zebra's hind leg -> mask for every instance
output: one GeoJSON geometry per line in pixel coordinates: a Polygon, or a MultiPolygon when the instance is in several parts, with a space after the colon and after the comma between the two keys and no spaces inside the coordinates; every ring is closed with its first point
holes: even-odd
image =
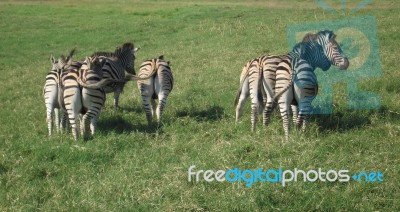
{"type": "Polygon", "coordinates": [[[69,120],[71,127],[72,134],[75,140],[78,140],[79,136],[79,130],[77,126],[78,119],[77,114],[76,114],[72,112],[68,114],[69,118],[69,120]]]}
{"type": "Polygon", "coordinates": [[[168,94],[161,93],[158,97],[159,97],[159,100],[156,111],[157,121],[157,127],[159,128],[161,125],[162,115],[166,105],[167,101],[168,94]]]}
{"type": "Polygon", "coordinates": [[[292,115],[292,119],[294,124],[296,124],[298,119],[298,109],[297,105],[291,105],[292,115]]]}
{"type": "Polygon", "coordinates": [[[92,126],[92,123],[96,116],[96,111],[92,110],[88,110],[87,113],[84,114],[82,118],[82,122],[83,130],[82,132],[83,138],[85,141],[89,139],[91,134],[93,135],[95,130],[95,126],[92,126]],[[90,133],[91,132],[93,133],[90,133]]]}
{"type": "Polygon", "coordinates": [[[275,104],[272,99],[268,97],[267,103],[266,104],[264,108],[263,115],[263,124],[264,126],[268,126],[269,122],[270,122],[271,114],[274,108],[275,108],[275,104]]]}
{"type": "Polygon", "coordinates": [[[293,91],[290,87],[279,99],[278,102],[280,109],[282,119],[283,123],[283,126],[285,134],[285,140],[287,141],[289,140],[290,124],[289,118],[290,112],[290,102],[292,101],[293,97],[293,91]]]}
{"type": "Polygon", "coordinates": [[[251,86],[251,85],[249,86],[254,88],[250,90],[251,106],[251,120],[252,127],[251,129],[253,133],[255,131],[258,114],[259,109],[259,105],[260,103],[258,97],[258,89],[256,85],[251,86]]]}
{"type": "Polygon", "coordinates": [[[253,104],[252,102],[251,120],[252,128],[251,127],[252,132],[254,132],[256,127],[256,125],[258,114],[258,103],[253,104]]]}
{"type": "Polygon", "coordinates": [[[52,134],[52,116],[53,108],[47,108],[47,118],[46,118],[48,130],[48,135],[51,136],[52,134]]]}
{"type": "Polygon", "coordinates": [[[148,124],[149,128],[151,126],[152,122],[153,114],[152,116],[153,111],[152,111],[153,109],[151,96],[142,96],[143,101],[143,105],[145,109],[146,117],[148,124]]]}
{"type": "Polygon", "coordinates": [[[57,132],[60,132],[60,123],[59,114],[59,110],[58,108],[54,108],[55,121],[56,129],[57,132]]]}

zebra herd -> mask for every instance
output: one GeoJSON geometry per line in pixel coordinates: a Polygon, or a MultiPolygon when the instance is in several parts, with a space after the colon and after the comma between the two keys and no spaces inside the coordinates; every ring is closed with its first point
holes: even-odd
{"type": "MultiPolygon", "coordinates": [[[[78,116],[80,116],[80,129],[85,139],[94,134],[97,120],[106,98],[106,93],[114,92],[114,106],[119,107],[119,97],[127,81],[136,80],[142,98],[149,127],[155,114],[157,118],[157,127],[161,125],[161,117],[165,107],[167,98],[173,87],[173,78],[169,63],[162,56],[144,61],[141,65],[137,76],[134,68],[135,54],[139,49],[134,47],[133,43],[126,43],[112,52],[96,52],[82,61],[76,61],[72,60],[75,49],[70,52],[68,56],[62,56],[57,60],[51,55],[52,70],[48,73],[43,91],[47,114],[48,134],[52,135],[52,114],[55,113],[55,124],[58,132],[66,129],[68,124],[71,124],[72,133],[75,140],[79,138],[78,116]],[[59,118],[60,109],[62,113],[62,121],[59,118]],[[156,105],[155,99],[159,99],[156,105]]],[[[314,34],[310,33],[306,34],[301,42],[296,45],[291,52],[285,55],[264,55],[251,60],[243,67],[240,77],[240,84],[235,98],[236,116],[236,122],[241,118],[245,101],[250,95],[251,103],[251,130],[255,130],[258,113],[263,113],[263,125],[268,125],[272,111],[278,103],[283,122],[283,126],[286,140],[288,140],[290,125],[289,117],[292,112],[292,120],[298,128],[306,129],[307,116],[312,112],[311,104],[318,92],[318,84],[314,69],[321,68],[324,72],[334,65],[345,71],[349,65],[349,61],[342,51],[340,45],[335,41],[336,36],[332,31],[324,30],[314,34]]]]}
{"type": "Polygon", "coordinates": [[[312,111],[311,103],[316,96],[318,91],[318,85],[317,78],[314,72],[315,68],[320,68],[324,71],[328,70],[332,64],[338,67],[342,70],[346,70],[349,66],[349,62],[347,58],[343,53],[340,46],[335,39],[336,35],[332,31],[324,30],[314,34],[310,33],[306,34],[301,42],[296,45],[291,52],[286,55],[265,55],[249,61],[243,68],[240,78],[240,85],[235,99],[236,113],[236,122],[238,121],[242,113],[245,100],[250,96],[251,100],[251,118],[252,130],[254,131],[256,124],[258,113],[263,112],[263,125],[268,125],[271,113],[278,102],[283,124],[285,135],[285,139],[288,140],[290,124],[289,119],[290,109],[293,114],[293,121],[298,128],[302,127],[303,131],[306,127],[307,117],[312,111]]]}
{"type": "Polygon", "coordinates": [[[135,75],[134,62],[135,58],[135,54],[139,49],[134,47],[133,43],[128,42],[119,47],[113,52],[96,52],[82,61],[75,61],[71,59],[76,49],[72,50],[67,57],[62,56],[57,60],[51,55],[52,70],[47,75],[43,93],[45,101],[47,116],[48,133],[50,137],[52,133],[52,114],[54,114],[55,122],[57,131],[63,131],[70,124],[74,139],[78,140],[81,131],[85,140],[95,133],[97,120],[99,118],[100,112],[105,103],[106,93],[114,92],[114,106],[119,107],[119,97],[127,81],[137,80],[139,89],[142,97],[149,126],[154,113],[153,108],[155,98],[159,100],[156,111],[158,127],[160,126],[162,113],[165,107],[166,100],[173,87],[173,76],[168,62],[164,60],[163,55],[155,59],[145,61],[140,67],[139,76],[135,75]],[[80,129],[77,128],[78,120],[80,116],[80,129]],[[59,116],[60,110],[62,115],[61,122],[59,116]]]}

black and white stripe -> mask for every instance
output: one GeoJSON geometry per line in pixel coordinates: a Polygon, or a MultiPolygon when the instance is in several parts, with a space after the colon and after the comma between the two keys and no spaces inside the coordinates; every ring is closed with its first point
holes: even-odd
{"type": "Polygon", "coordinates": [[[63,71],[61,77],[60,92],[60,101],[63,108],[67,113],[73,136],[76,141],[79,137],[78,120],[78,115],[82,115],[81,126],[81,130],[85,139],[89,138],[89,126],[92,135],[94,134],[98,117],[105,101],[105,96],[104,87],[109,83],[117,82],[117,80],[109,79],[103,79],[103,75],[102,68],[105,64],[105,60],[102,60],[96,57],[89,57],[82,63],[76,61],[68,63],[66,70],[63,71]]]}
{"type": "Polygon", "coordinates": [[[145,109],[147,121],[149,126],[151,126],[152,120],[155,112],[156,114],[158,127],[160,127],[162,114],[165,108],[168,96],[173,88],[173,76],[170,67],[169,62],[164,60],[163,55],[158,58],[152,59],[144,61],[141,65],[139,71],[138,76],[142,78],[149,78],[145,80],[138,80],[137,82],[140,93],[142,97],[143,103],[145,109]],[[158,103],[156,109],[155,106],[156,106],[155,99],[158,99],[158,103]]]}
{"type": "Polygon", "coordinates": [[[128,42],[122,45],[122,47],[118,47],[114,52],[96,52],[91,56],[98,56],[102,59],[104,59],[107,61],[103,67],[103,79],[112,79],[118,81],[114,83],[109,83],[104,89],[106,93],[114,92],[114,106],[119,108],[119,96],[122,91],[125,84],[124,80],[125,78],[125,70],[130,74],[135,74],[134,63],[135,57],[134,53],[140,49],[134,47],[133,43],[128,42]]]}
{"type": "Polygon", "coordinates": [[[304,37],[303,41],[295,46],[293,50],[283,62],[278,65],[277,72],[277,79],[276,94],[274,98],[278,100],[284,127],[286,140],[288,140],[290,124],[288,120],[289,112],[290,114],[289,108],[291,104],[294,112],[294,118],[298,127],[302,126],[305,130],[307,116],[312,112],[312,108],[311,104],[318,92],[318,83],[317,78],[314,72],[315,68],[320,68],[324,71],[328,70],[332,64],[344,70],[348,68],[349,64],[348,59],[344,56],[340,47],[336,42],[334,33],[331,31],[321,31],[315,34],[308,34],[304,37]]]}
{"type": "Polygon", "coordinates": [[[249,61],[243,68],[240,79],[240,83],[238,91],[236,95],[235,101],[236,111],[236,121],[237,123],[242,114],[243,107],[246,99],[250,96],[251,100],[251,115],[252,131],[256,130],[255,129],[258,113],[263,112],[263,121],[264,125],[268,125],[270,114],[274,107],[273,100],[275,90],[276,72],[276,68],[278,64],[282,61],[282,56],[278,55],[264,55],[249,61]]]}
{"type": "MultiPolygon", "coordinates": [[[[52,64],[52,68],[50,72],[46,75],[46,79],[45,84],[43,90],[43,94],[45,102],[46,110],[47,121],[48,131],[49,137],[52,134],[53,116],[54,113],[54,120],[57,131],[60,131],[60,124],[59,113],[60,105],[58,99],[60,74],[66,64],[72,57],[76,49],[73,49],[67,57],[62,55],[57,61],[52,54],[50,60],[52,64]]],[[[65,126],[65,124],[62,125],[65,126]]]]}

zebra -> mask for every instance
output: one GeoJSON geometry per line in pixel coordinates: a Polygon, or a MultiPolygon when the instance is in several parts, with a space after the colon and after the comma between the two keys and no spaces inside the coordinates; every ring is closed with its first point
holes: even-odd
{"type": "Polygon", "coordinates": [[[151,126],[154,113],[156,113],[157,119],[157,127],[161,127],[161,117],[165,107],[168,95],[169,95],[173,88],[173,76],[171,70],[169,61],[165,61],[163,54],[157,58],[146,60],[141,64],[138,76],[141,77],[150,78],[145,80],[138,80],[137,83],[143,102],[149,127],[151,126]],[[155,110],[155,99],[158,99],[158,104],[155,110]]]}
{"type": "Polygon", "coordinates": [[[307,116],[311,113],[312,109],[311,103],[318,93],[318,85],[317,78],[314,72],[315,68],[320,68],[326,72],[332,64],[345,71],[349,65],[348,57],[344,56],[339,44],[335,40],[336,36],[332,31],[324,30],[314,34],[306,34],[302,42],[297,44],[284,60],[278,65],[276,73],[276,80],[277,78],[274,100],[278,100],[284,128],[286,141],[288,140],[290,124],[288,120],[289,108],[291,104],[294,112],[294,118],[298,127],[306,128],[307,116]]]}
{"type": "Polygon", "coordinates": [[[101,59],[105,59],[106,62],[103,68],[103,78],[107,79],[113,79],[119,82],[110,83],[103,88],[106,93],[114,92],[114,107],[119,108],[119,96],[122,91],[125,84],[123,80],[125,77],[125,70],[130,74],[135,75],[134,62],[135,58],[135,54],[140,48],[135,48],[133,43],[127,42],[122,45],[122,47],[118,47],[114,52],[96,52],[91,55],[91,57],[97,56],[101,59]]]}
{"type": "MultiPolygon", "coordinates": [[[[106,99],[96,92],[86,92],[90,89],[100,89],[113,80],[108,79],[106,80],[100,78],[102,73],[101,69],[105,62],[100,63],[98,58],[87,58],[82,63],[78,61],[69,61],[61,75],[60,85],[59,86],[60,90],[59,99],[61,105],[63,109],[68,115],[69,122],[71,126],[72,133],[75,140],[79,139],[79,131],[77,127],[79,113],[83,115],[83,119],[81,125],[81,130],[85,130],[83,122],[88,119],[85,116],[89,108],[92,109],[93,105],[90,105],[90,96],[89,98],[84,95],[92,95],[94,99],[98,94],[101,103],[101,98],[106,99]]],[[[86,131],[84,131],[84,139],[88,137],[86,131]]],[[[90,113],[97,115],[97,111],[90,113]]],[[[95,108],[98,108],[96,104],[95,108]]],[[[93,123],[95,124],[95,119],[93,123]]],[[[94,133],[94,126],[93,131],[94,133]]]]}
{"type": "Polygon", "coordinates": [[[59,96],[61,104],[68,115],[69,122],[71,126],[73,136],[76,141],[79,137],[79,131],[77,127],[78,115],[82,115],[80,128],[85,141],[89,138],[89,127],[91,135],[94,135],[96,128],[97,120],[106,98],[106,94],[104,90],[105,86],[111,83],[125,83],[126,81],[142,79],[148,79],[129,75],[124,79],[116,79],[104,78],[103,68],[106,64],[106,60],[96,56],[94,57],[87,57],[82,63],[78,61],[69,61],[66,70],[62,72],[61,78],[60,91],[61,91],[59,96]]]}
{"type": "MultiPolygon", "coordinates": [[[[58,99],[58,93],[59,91],[58,86],[62,69],[71,58],[75,51],[74,47],[66,58],[63,54],[57,61],[52,54],[50,57],[50,60],[52,64],[52,68],[50,72],[46,76],[45,84],[43,90],[43,94],[45,102],[47,118],[48,134],[50,137],[52,134],[52,125],[53,119],[52,115],[54,114],[56,130],[60,132],[60,124],[59,113],[60,105],[58,99]]],[[[63,122],[65,117],[63,114],[62,118],[63,122]]],[[[64,126],[66,124],[61,124],[64,126]]]]}
{"type": "Polygon", "coordinates": [[[251,120],[252,126],[252,131],[256,130],[255,129],[258,113],[263,113],[263,124],[266,126],[268,123],[269,115],[273,108],[272,100],[274,95],[275,75],[276,68],[279,63],[282,59],[282,55],[263,55],[259,57],[249,61],[247,63],[243,68],[241,73],[239,89],[238,89],[235,100],[236,114],[236,121],[237,123],[242,114],[242,110],[246,99],[250,95],[252,104],[251,106],[252,110],[251,120]],[[266,84],[273,85],[268,87],[267,88],[266,84]]]}
{"type": "Polygon", "coordinates": [[[246,99],[250,96],[251,100],[251,117],[252,131],[255,130],[258,113],[264,110],[263,104],[264,100],[263,96],[261,92],[261,85],[262,69],[260,66],[260,58],[254,58],[256,59],[249,60],[243,68],[240,77],[240,83],[239,88],[236,94],[235,102],[234,104],[236,108],[236,123],[242,115],[243,107],[246,99]]]}

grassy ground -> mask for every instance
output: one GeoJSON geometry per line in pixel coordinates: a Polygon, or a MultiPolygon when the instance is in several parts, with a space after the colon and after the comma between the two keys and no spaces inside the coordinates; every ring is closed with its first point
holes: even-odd
{"type": "MultiPolygon", "coordinates": [[[[286,27],[291,24],[305,23],[339,18],[316,7],[313,1],[270,1],[266,3],[259,1],[150,1],[84,1],[3,1],[0,5],[0,211],[41,210],[91,210],[95,211],[124,210],[203,210],[237,211],[290,210],[363,210],[400,211],[400,190],[399,183],[400,123],[399,106],[400,76],[397,51],[400,47],[398,28],[400,10],[398,1],[380,1],[357,12],[352,16],[372,15],[376,17],[383,76],[359,83],[360,88],[380,94],[382,107],[374,111],[351,110],[346,108],[346,84],[339,84],[334,87],[334,115],[313,116],[307,133],[291,132],[292,139],[285,143],[280,118],[276,113],[271,124],[266,130],[259,124],[255,133],[250,133],[250,116],[248,103],[241,122],[235,125],[233,101],[238,84],[240,70],[247,60],[267,52],[282,54],[287,52],[286,27]],[[50,67],[49,56],[65,54],[73,47],[79,48],[75,58],[81,58],[95,51],[109,51],[126,41],[133,41],[142,49],[137,53],[136,67],[145,59],[163,55],[171,62],[176,84],[168,101],[162,130],[148,128],[136,85],[128,84],[121,97],[121,109],[117,110],[112,107],[112,95],[108,96],[107,102],[100,119],[98,134],[88,142],[74,142],[71,135],[56,135],[48,139],[42,91],[45,76],[50,67]],[[198,169],[227,170],[237,167],[241,169],[269,168],[300,169],[348,169],[352,173],[363,171],[381,171],[384,175],[384,183],[343,183],[305,182],[289,183],[286,187],[273,183],[257,183],[248,189],[244,183],[188,182],[187,171],[190,165],[196,165],[198,169]]],[[[353,1],[347,4],[354,7],[359,2],[353,1]]],[[[328,1],[332,6],[341,1],[328,1]]]]}

